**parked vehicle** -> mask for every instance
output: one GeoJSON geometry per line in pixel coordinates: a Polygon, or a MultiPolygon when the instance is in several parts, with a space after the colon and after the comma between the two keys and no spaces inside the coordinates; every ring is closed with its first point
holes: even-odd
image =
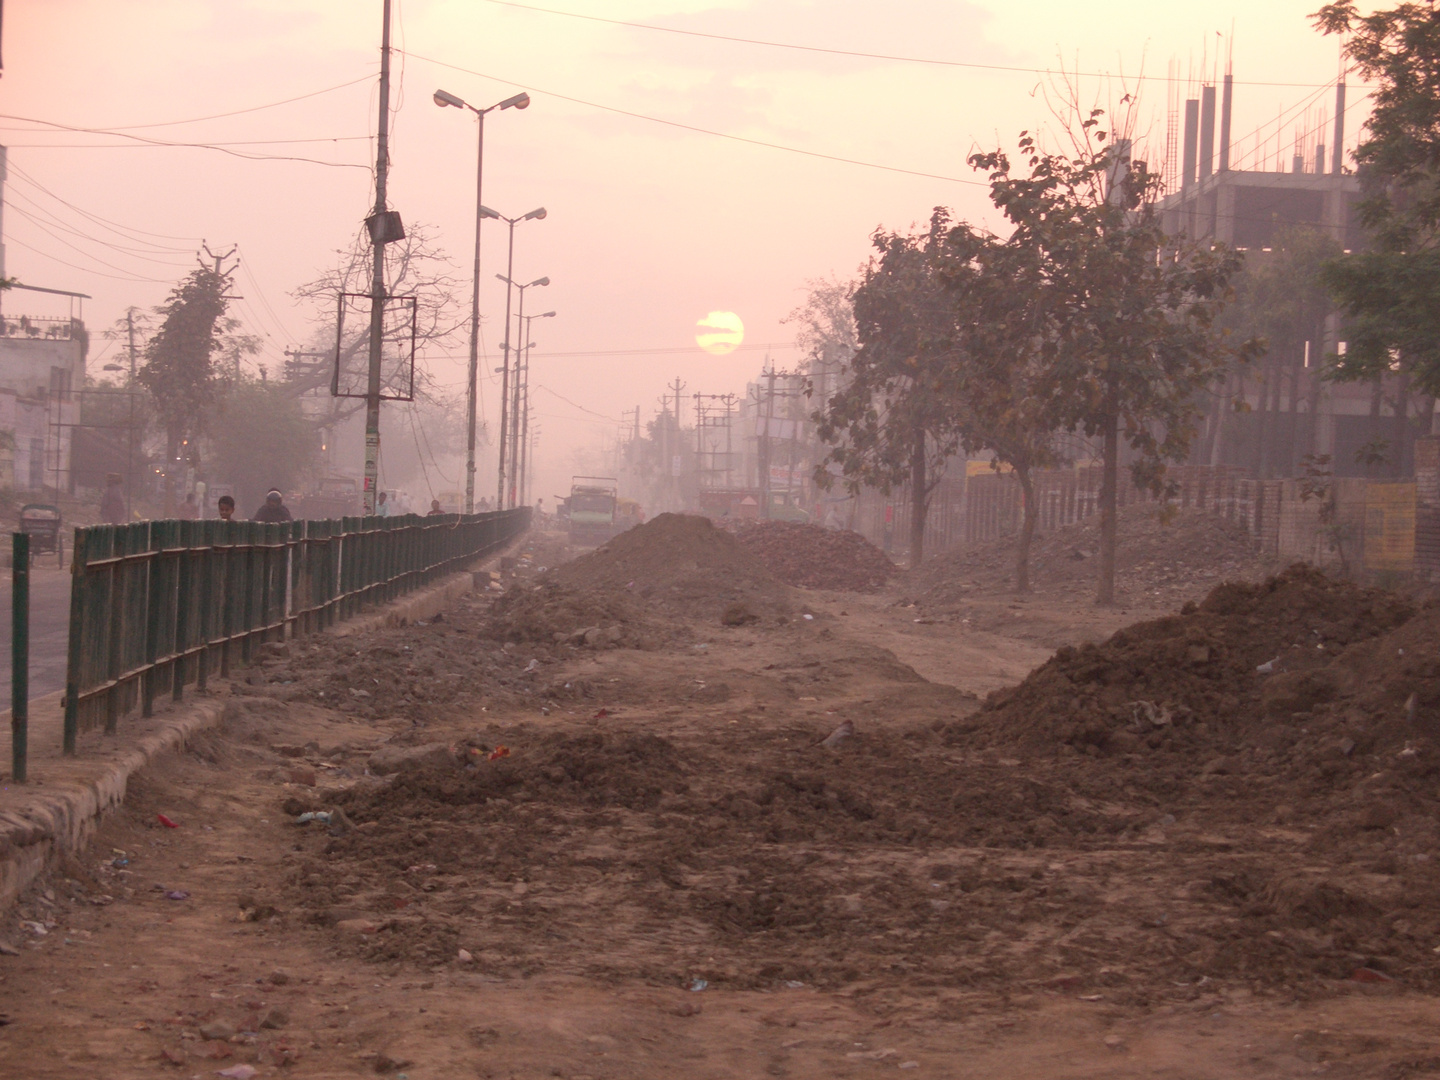
{"type": "Polygon", "coordinates": [[[615,534],[618,482],[615,478],[575,476],[567,503],[570,542],[579,546],[597,546],[608,540],[615,534]]]}

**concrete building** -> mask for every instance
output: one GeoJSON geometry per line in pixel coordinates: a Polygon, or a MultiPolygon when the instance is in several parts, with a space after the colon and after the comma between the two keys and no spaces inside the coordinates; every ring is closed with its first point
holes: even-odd
{"type": "Polygon", "coordinates": [[[31,315],[17,311],[35,292],[64,297],[73,303],[86,297],[82,295],[19,285],[7,291],[5,309],[0,315],[0,433],[10,436],[0,441],[0,486],[31,493],[69,491],[73,488],[71,454],[74,426],[79,421],[76,390],[84,386],[88,336],[79,315],[31,315]]]}
{"type": "MultiPolygon", "coordinates": [[[[1239,466],[1258,478],[1297,475],[1306,454],[1328,455],[1336,475],[1408,474],[1413,467],[1413,439],[1431,432],[1435,400],[1410,392],[1404,374],[1390,375],[1378,383],[1333,383],[1321,377],[1325,357],[1345,351],[1344,330],[1340,314],[1334,312],[1284,350],[1275,349],[1253,370],[1233,377],[1211,396],[1206,426],[1195,446],[1192,463],[1239,466]],[[1386,458],[1384,465],[1364,464],[1370,447],[1386,458]]],[[[1232,168],[1230,134],[1233,79],[1226,74],[1217,116],[1215,86],[1202,87],[1201,96],[1185,102],[1182,143],[1177,147],[1179,162],[1167,162],[1167,194],[1159,205],[1167,233],[1217,241],[1244,252],[1251,267],[1262,264],[1286,230],[1313,229],[1328,234],[1346,251],[1362,248],[1366,242],[1354,212],[1361,195],[1359,179],[1344,168],[1346,85],[1337,83],[1334,119],[1328,124],[1301,120],[1291,134],[1293,153],[1280,154],[1281,131],[1274,133],[1275,149],[1247,168],[1232,168]]]]}

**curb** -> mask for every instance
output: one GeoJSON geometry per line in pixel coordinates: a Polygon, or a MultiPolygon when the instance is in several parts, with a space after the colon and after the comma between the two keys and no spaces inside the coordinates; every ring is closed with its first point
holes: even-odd
{"type": "Polygon", "coordinates": [[[214,700],[194,704],[156,731],[142,738],[92,779],[67,784],[63,790],[38,792],[23,811],[0,811],[0,911],[9,910],[22,891],[60,857],[80,851],[93,835],[101,816],[124,801],[129,778],[166,752],[182,749],[194,734],[219,722],[224,702],[214,700]]]}

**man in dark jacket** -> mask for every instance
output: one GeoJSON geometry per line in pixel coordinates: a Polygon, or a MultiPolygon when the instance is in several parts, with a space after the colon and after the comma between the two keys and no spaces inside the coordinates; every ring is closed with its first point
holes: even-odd
{"type": "Polygon", "coordinates": [[[255,513],[252,517],[253,522],[272,523],[288,522],[294,520],[288,508],[284,506],[282,493],[277,489],[272,489],[267,493],[265,502],[255,513]]]}

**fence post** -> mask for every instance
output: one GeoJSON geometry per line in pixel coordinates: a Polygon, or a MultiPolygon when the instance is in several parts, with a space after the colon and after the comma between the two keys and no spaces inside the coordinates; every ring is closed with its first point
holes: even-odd
{"type": "Polygon", "coordinates": [[[63,737],[63,752],[71,757],[75,754],[78,728],[78,715],[82,657],[82,634],[85,617],[84,592],[84,580],[86,560],[86,530],[77,527],[72,548],[72,570],[66,688],[64,706],[63,737]]]}
{"type": "Polygon", "coordinates": [[[11,710],[12,748],[12,781],[25,784],[27,777],[28,751],[28,695],[29,619],[29,535],[23,532],[15,532],[13,536],[12,640],[12,706],[11,710]]]}

